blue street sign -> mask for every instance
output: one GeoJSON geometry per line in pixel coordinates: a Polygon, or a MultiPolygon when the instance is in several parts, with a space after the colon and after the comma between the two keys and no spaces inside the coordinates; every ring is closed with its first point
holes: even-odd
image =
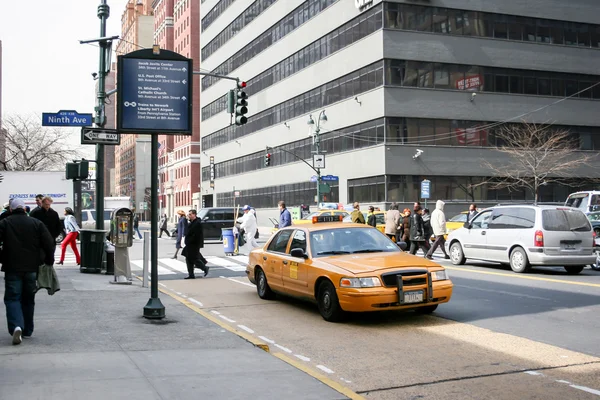
{"type": "Polygon", "coordinates": [[[76,111],[72,110],[62,110],[56,113],[42,113],[42,126],[92,126],[93,122],[93,118],[92,114],[80,114],[76,111]]]}
{"type": "Polygon", "coordinates": [[[339,179],[339,177],[337,176],[329,175],[325,175],[321,177],[322,182],[323,181],[338,181],[339,179]]]}
{"type": "Polygon", "coordinates": [[[153,133],[192,134],[192,92],[193,80],[191,59],[176,59],[129,58],[121,55],[119,68],[120,72],[118,94],[118,131],[148,131],[153,133]]]}
{"type": "Polygon", "coordinates": [[[423,180],[421,183],[421,198],[424,199],[429,199],[430,197],[430,181],[428,180],[423,180]]]}
{"type": "Polygon", "coordinates": [[[318,181],[318,177],[316,175],[313,175],[312,177],[311,175],[310,182],[316,182],[318,181]]]}

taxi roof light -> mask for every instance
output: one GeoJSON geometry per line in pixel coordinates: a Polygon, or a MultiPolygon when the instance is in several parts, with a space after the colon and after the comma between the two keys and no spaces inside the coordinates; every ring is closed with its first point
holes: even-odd
{"type": "Polygon", "coordinates": [[[312,223],[314,224],[318,223],[339,222],[343,222],[343,220],[344,216],[340,214],[341,215],[325,215],[313,216],[312,219],[312,223]]]}

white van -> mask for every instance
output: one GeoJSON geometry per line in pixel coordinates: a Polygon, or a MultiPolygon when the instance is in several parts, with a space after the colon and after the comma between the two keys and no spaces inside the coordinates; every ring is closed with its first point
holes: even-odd
{"type": "Polygon", "coordinates": [[[516,272],[526,272],[533,266],[563,266],[568,273],[576,274],[582,271],[586,265],[596,264],[596,257],[594,253],[594,233],[589,220],[581,210],[569,207],[544,205],[512,205],[508,206],[495,206],[482,211],[463,227],[450,232],[445,245],[453,265],[463,265],[467,259],[474,259],[508,264],[516,272]]]}
{"type": "MultiPolygon", "coordinates": [[[[81,211],[82,215],[81,229],[96,229],[96,209],[87,209],[81,211]]],[[[108,231],[110,227],[111,214],[113,211],[112,209],[108,210],[104,209],[104,229],[108,231]]]]}
{"type": "Polygon", "coordinates": [[[592,212],[596,211],[600,211],[600,191],[584,191],[580,192],[577,192],[570,194],[565,202],[565,206],[577,208],[584,212],[586,215],[592,212]]]}

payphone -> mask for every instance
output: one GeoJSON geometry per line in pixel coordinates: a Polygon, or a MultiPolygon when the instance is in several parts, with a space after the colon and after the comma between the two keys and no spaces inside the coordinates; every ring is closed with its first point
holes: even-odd
{"type": "Polygon", "coordinates": [[[114,281],[110,283],[131,284],[131,270],[129,258],[128,248],[133,246],[134,218],[134,214],[132,210],[128,208],[118,208],[113,211],[111,215],[111,220],[109,238],[110,242],[114,245],[114,281]]]}

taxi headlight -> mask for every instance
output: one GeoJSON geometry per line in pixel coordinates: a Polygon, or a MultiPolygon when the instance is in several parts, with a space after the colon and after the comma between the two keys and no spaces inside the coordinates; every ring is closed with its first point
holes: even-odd
{"type": "Polygon", "coordinates": [[[343,277],[340,281],[340,287],[358,288],[373,287],[381,287],[381,282],[378,277],[354,278],[343,277]]]}
{"type": "Polygon", "coordinates": [[[448,275],[446,270],[441,270],[439,271],[435,271],[431,272],[431,275],[432,281],[448,280],[448,275]]]}

